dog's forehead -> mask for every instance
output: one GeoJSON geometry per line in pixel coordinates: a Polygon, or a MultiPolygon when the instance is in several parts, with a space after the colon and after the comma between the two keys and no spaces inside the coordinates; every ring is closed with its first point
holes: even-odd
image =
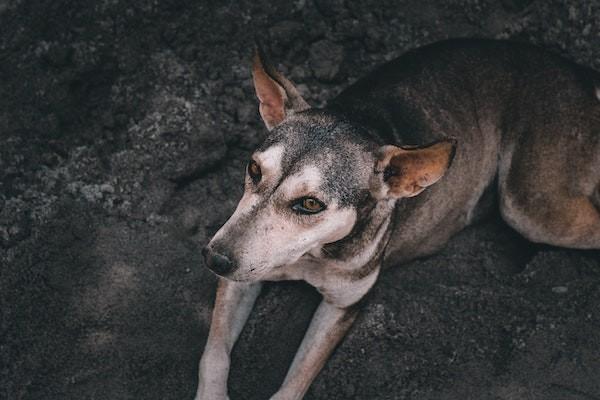
{"type": "Polygon", "coordinates": [[[320,146],[334,147],[352,140],[356,129],[347,122],[333,116],[321,113],[311,111],[293,115],[275,128],[268,137],[267,142],[271,144],[278,142],[286,144],[290,149],[305,150],[320,146]]]}
{"type": "MultiPolygon", "coordinates": [[[[313,111],[301,113],[293,116],[277,127],[271,132],[259,150],[266,151],[281,145],[285,150],[281,161],[288,166],[299,161],[309,158],[317,159],[323,167],[329,161],[333,161],[333,157],[328,155],[342,154],[345,158],[360,157],[360,153],[364,152],[367,146],[364,138],[356,127],[337,117],[313,111]]],[[[335,161],[339,163],[339,159],[335,161]]]]}
{"type": "Polygon", "coordinates": [[[304,166],[296,171],[296,172],[284,178],[281,185],[281,189],[289,195],[295,195],[300,196],[307,193],[313,193],[322,189],[323,177],[323,171],[314,164],[310,164],[304,166]]]}
{"type": "Polygon", "coordinates": [[[350,203],[356,196],[359,191],[366,188],[369,176],[372,171],[373,162],[372,153],[368,147],[356,139],[351,127],[332,118],[297,118],[274,129],[256,154],[260,159],[269,162],[268,168],[272,168],[283,182],[291,178],[293,182],[306,184],[315,190],[318,183],[320,190],[332,198],[336,198],[342,203],[350,203]]]}

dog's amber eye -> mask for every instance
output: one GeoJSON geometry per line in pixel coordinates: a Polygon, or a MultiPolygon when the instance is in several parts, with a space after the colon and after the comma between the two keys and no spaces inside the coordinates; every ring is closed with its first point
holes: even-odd
{"type": "Polygon", "coordinates": [[[296,200],[292,205],[292,210],[298,213],[303,214],[315,214],[324,210],[325,206],[321,201],[315,198],[311,197],[304,197],[296,200]]]}
{"type": "Polygon", "coordinates": [[[248,165],[248,166],[247,170],[250,177],[255,184],[259,182],[261,180],[262,176],[261,169],[259,165],[253,160],[251,160],[248,165]]]}

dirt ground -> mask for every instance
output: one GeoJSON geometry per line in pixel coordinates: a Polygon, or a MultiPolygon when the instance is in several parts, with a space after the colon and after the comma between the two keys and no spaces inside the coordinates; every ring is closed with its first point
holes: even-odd
{"type": "MultiPolygon", "coordinates": [[[[244,161],[265,135],[251,85],[249,65],[254,34],[260,37],[285,74],[297,83],[309,102],[318,107],[364,73],[411,48],[452,36],[508,38],[539,44],[600,70],[600,1],[464,0],[437,1],[345,0],[245,1],[0,0],[0,399],[192,399],[197,381],[197,364],[206,338],[216,280],[204,267],[198,250],[232,212],[241,194],[244,161]]],[[[312,386],[306,399],[600,400],[600,252],[564,250],[527,243],[495,216],[461,233],[438,255],[392,269],[383,274],[366,309],[312,386]]],[[[234,351],[229,388],[232,400],[267,399],[279,386],[320,296],[301,283],[268,284],[234,351]]]]}

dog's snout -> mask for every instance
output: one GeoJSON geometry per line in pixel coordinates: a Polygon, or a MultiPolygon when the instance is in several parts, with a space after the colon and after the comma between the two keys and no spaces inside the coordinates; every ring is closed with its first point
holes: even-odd
{"type": "Polygon", "coordinates": [[[234,268],[234,264],[229,257],[223,254],[218,253],[208,247],[208,246],[202,249],[202,254],[209,269],[210,269],[217,274],[223,276],[231,272],[234,268]]]}

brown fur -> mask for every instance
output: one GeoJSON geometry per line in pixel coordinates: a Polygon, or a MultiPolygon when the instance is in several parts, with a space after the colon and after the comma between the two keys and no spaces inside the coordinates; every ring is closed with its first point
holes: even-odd
{"type": "MultiPolygon", "coordinates": [[[[300,400],[336,345],[342,339],[383,268],[428,255],[444,246],[448,239],[473,221],[485,193],[498,194],[501,213],[507,223],[532,241],[576,248],[600,248],[600,104],[595,83],[600,76],[594,71],[577,66],[536,47],[499,41],[457,40],[431,45],[392,61],[344,91],[323,110],[310,110],[293,85],[257,56],[254,62],[254,79],[262,116],[269,130],[275,130],[265,152],[293,147],[312,154],[312,158],[295,157],[278,171],[293,189],[273,212],[274,196],[262,194],[260,187],[249,186],[236,212],[208,245],[229,253],[243,246],[240,269],[247,268],[246,274],[229,273],[229,278],[252,277],[269,280],[302,279],[315,287],[324,296],[280,390],[270,400],[300,400]],[[344,198],[344,187],[353,189],[353,201],[344,200],[313,216],[295,215],[287,207],[294,196],[319,196],[328,187],[329,197],[344,198]],[[282,228],[269,238],[269,246],[252,241],[251,233],[270,234],[275,223],[282,228]],[[337,169],[325,162],[313,163],[321,154],[336,161],[337,169]],[[250,274],[258,264],[264,266],[259,275],[250,274]],[[255,201],[250,208],[247,194],[252,193],[255,201]],[[349,151],[361,143],[360,152],[349,151]],[[236,242],[232,233],[245,240],[236,242]]],[[[209,338],[202,362],[197,400],[225,400],[230,349],[258,292],[254,284],[222,284],[219,289],[209,338]]]]}
{"type": "Polygon", "coordinates": [[[394,146],[385,146],[382,158],[376,169],[383,172],[384,178],[390,188],[389,193],[397,198],[410,197],[416,196],[429,186],[437,182],[444,175],[451,163],[456,149],[456,140],[446,139],[423,147],[406,148],[394,146]]]}

